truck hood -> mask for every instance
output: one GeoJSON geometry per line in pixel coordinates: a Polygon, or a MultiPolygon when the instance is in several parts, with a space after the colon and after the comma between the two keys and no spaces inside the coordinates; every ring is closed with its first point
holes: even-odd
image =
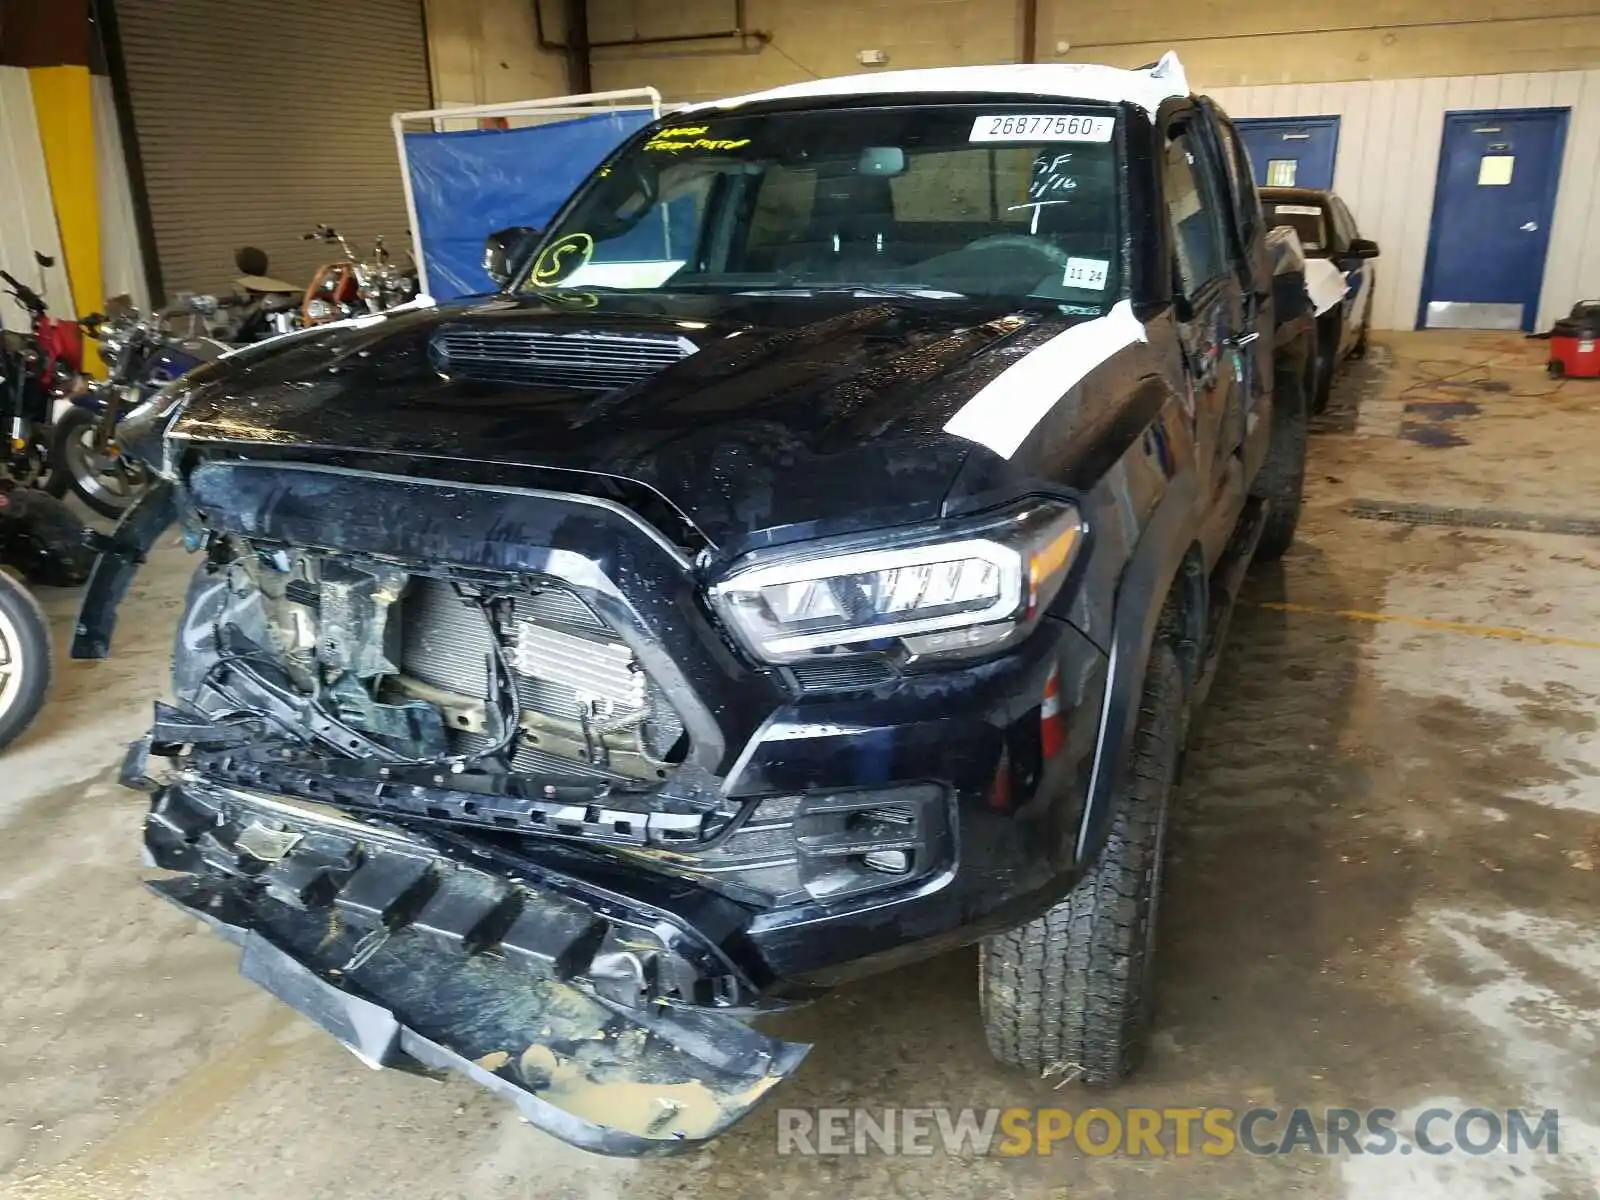
{"type": "Polygon", "coordinates": [[[592,489],[605,481],[643,485],[668,501],[708,542],[725,550],[936,517],[966,458],[991,452],[944,426],[976,393],[1031,349],[1089,318],[999,301],[770,292],[750,295],[593,294],[486,300],[357,319],[249,348],[190,375],[180,413],[168,433],[199,455],[303,460],[484,482],[529,483],[592,489]],[[540,361],[519,360],[504,347],[525,347],[531,334],[540,361]],[[605,368],[573,367],[598,355],[605,368]]]}

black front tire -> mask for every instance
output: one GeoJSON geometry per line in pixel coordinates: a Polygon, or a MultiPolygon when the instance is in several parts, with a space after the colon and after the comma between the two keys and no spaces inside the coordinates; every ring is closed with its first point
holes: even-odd
{"type": "Polygon", "coordinates": [[[1065,898],[1037,919],[981,943],[979,968],[981,1004],[989,1047],[997,1060],[1039,1076],[1058,1075],[1092,1084],[1111,1084],[1131,1073],[1143,1056],[1153,1009],[1155,936],[1170,800],[1178,764],[1182,729],[1183,683],[1176,656],[1169,644],[1154,645],[1144,681],[1139,718],[1119,794],[1114,798],[1109,834],[1098,858],[1065,898]]]}
{"type": "Polygon", "coordinates": [[[1317,320],[1316,331],[1314,383],[1311,397],[1311,413],[1319,415],[1327,409],[1331,399],[1331,392],[1338,360],[1340,333],[1340,314],[1337,308],[1317,320]]]}
{"type": "Polygon", "coordinates": [[[1270,560],[1280,558],[1293,545],[1302,506],[1309,424],[1302,372],[1292,362],[1280,363],[1275,373],[1270,441],[1267,456],[1251,488],[1251,495],[1270,504],[1265,527],[1256,550],[1256,558],[1270,560]]]}
{"type": "Polygon", "coordinates": [[[0,750],[24,731],[37,715],[45,700],[53,671],[52,649],[46,618],[33,596],[10,577],[0,571],[0,750]]]}
{"type": "Polygon", "coordinates": [[[1350,357],[1357,360],[1365,359],[1369,348],[1370,312],[1363,320],[1362,326],[1357,341],[1351,350],[1350,357]]]}

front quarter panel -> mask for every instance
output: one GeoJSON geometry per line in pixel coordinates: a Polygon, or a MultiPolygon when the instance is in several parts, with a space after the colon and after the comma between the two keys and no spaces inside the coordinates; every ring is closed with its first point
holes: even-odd
{"type": "Polygon", "coordinates": [[[947,517],[980,511],[1021,494],[1057,494],[1076,500],[1089,528],[1086,546],[1055,609],[1098,645],[1108,646],[1118,582],[1151,514],[1177,475],[1196,469],[1194,401],[1182,368],[1182,356],[1171,315],[1163,311],[1143,326],[1143,340],[1124,346],[1081,379],[1071,383],[1012,454],[1005,455],[983,445],[975,446],[945,503],[947,517]]]}
{"type": "Polygon", "coordinates": [[[1162,609],[1202,526],[1209,489],[1197,466],[1195,406],[1171,314],[1163,311],[1143,326],[1143,339],[1120,349],[1063,394],[1011,456],[981,446],[972,453],[946,505],[950,513],[982,509],[1006,493],[1044,492],[1073,496],[1089,529],[1086,544],[1054,610],[1111,657],[1099,713],[1083,724],[1094,729],[1093,776],[1083,811],[1076,850],[1079,869],[1097,854],[1112,796],[1120,785],[1125,750],[1136,722],[1145,666],[1162,609]]]}

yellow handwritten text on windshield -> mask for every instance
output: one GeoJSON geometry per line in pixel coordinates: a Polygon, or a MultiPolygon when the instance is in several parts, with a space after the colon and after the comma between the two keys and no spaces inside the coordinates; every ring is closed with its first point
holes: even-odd
{"type": "Polygon", "coordinates": [[[675,152],[692,151],[730,151],[739,149],[750,144],[750,138],[736,139],[713,138],[706,136],[710,131],[710,126],[700,125],[667,128],[657,131],[645,145],[645,151],[675,152]]]}

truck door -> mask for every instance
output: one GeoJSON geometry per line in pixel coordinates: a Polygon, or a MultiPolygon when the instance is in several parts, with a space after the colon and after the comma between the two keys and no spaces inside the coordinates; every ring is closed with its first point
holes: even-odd
{"type": "Polygon", "coordinates": [[[1207,505],[1209,509],[1230,485],[1230,470],[1238,473],[1231,485],[1242,494],[1243,464],[1231,468],[1242,436],[1244,392],[1248,389],[1249,371],[1243,360],[1246,349],[1237,344],[1245,323],[1245,307],[1240,278],[1231,254],[1227,210],[1228,199],[1197,112],[1188,108],[1169,120],[1164,131],[1162,172],[1165,213],[1170,229],[1177,324],[1194,401],[1195,432],[1198,464],[1208,486],[1207,505]]]}
{"type": "MultiPolygon", "coordinates": [[[[1264,456],[1271,402],[1274,377],[1274,337],[1276,317],[1272,302],[1273,265],[1265,240],[1265,222],[1243,140],[1225,114],[1207,97],[1197,103],[1206,119],[1221,176],[1230,198],[1226,215],[1230,231],[1230,251],[1240,283],[1244,309],[1238,340],[1246,373],[1247,386],[1242,386],[1242,443],[1248,460],[1250,448],[1264,456]],[[1248,338],[1252,331],[1260,334],[1252,344],[1248,338]]],[[[1247,475],[1252,475],[1261,463],[1247,460],[1247,475]]]]}

